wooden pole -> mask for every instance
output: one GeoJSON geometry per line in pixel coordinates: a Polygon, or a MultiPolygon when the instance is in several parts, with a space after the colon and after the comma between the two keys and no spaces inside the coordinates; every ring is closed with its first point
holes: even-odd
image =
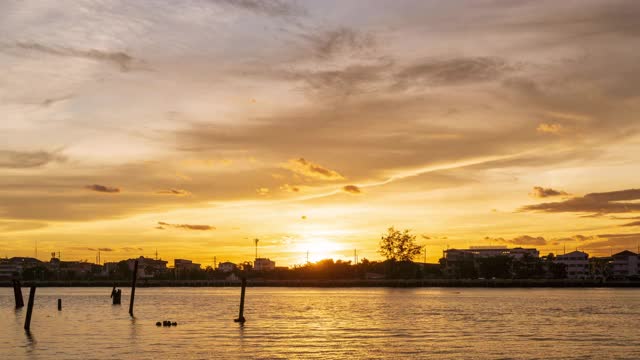
{"type": "Polygon", "coordinates": [[[62,300],[60,299],[58,299],[57,303],[58,307],[58,311],[61,311],[62,309],[62,300]]]}
{"type": "Polygon", "coordinates": [[[138,260],[135,260],[134,264],[134,268],[132,278],[131,295],[130,300],[129,313],[132,318],[133,316],[133,311],[135,295],[136,282],[137,278],[138,262],[138,260]]]}
{"type": "Polygon", "coordinates": [[[239,317],[233,321],[236,321],[234,322],[244,323],[246,320],[243,315],[244,307],[245,291],[246,287],[246,279],[244,276],[241,281],[241,295],[239,313],[239,317]]]}
{"type": "Polygon", "coordinates": [[[20,281],[16,280],[13,280],[15,304],[16,309],[24,307],[24,303],[22,293],[20,281]]]}
{"type": "Polygon", "coordinates": [[[30,289],[30,291],[27,308],[27,312],[24,327],[25,330],[29,331],[30,329],[30,325],[32,314],[36,289],[36,286],[32,285],[30,289]]]}
{"type": "Polygon", "coordinates": [[[121,298],[122,290],[120,289],[118,289],[113,296],[113,300],[112,304],[115,305],[120,305],[121,303],[121,298]]]}

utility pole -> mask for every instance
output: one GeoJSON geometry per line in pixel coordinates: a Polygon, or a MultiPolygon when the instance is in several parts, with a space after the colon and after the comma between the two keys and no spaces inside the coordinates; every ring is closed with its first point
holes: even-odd
{"type": "Polygon", "coordinates": [[[214,270],[218,269],[217,268],[217,259],[214,255],[214,270]]]}
{"type": "Polygon", "coordinates": [[[259,258],[258,257],[258,245],[259,239],[257,238],[254,239],[255,247],[255,259],[259,258]]]}
{"type": "Polygon", "coordinates": [[[307,249],[306,258],[306,262],[308,265],[309,261],[309,252],[307,249]]]}

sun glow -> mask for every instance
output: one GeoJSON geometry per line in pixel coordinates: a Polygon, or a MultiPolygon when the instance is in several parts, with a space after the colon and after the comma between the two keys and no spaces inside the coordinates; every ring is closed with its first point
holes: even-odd
{"type": "Polygon", "coordinates": [[[295,247],[295,251],[300,253],[300,263],[307,263],[307,253],[308,255],[308,262],[316,262],[325,259],[333,258],[335,260],[342,257],[339,253],[344,249],[341,244],[319,237],[313,237],[306,239],[295,247]]]}

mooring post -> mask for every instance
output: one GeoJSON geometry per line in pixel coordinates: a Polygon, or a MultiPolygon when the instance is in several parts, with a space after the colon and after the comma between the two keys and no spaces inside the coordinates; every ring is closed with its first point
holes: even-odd
{"type": "Polygon", "coordinates": [[[59,311],[63,310],[62,309],[62,300],[60,299],[59,298],[57,302],[58,310],[59,311]]]}
{"type": "Polygon", "coordinates": [[[30,330],[30,325],[32,314],[36,289],[36,285],[32,285],[30,289],[29,297],[28,301],[26,318],[25,319],[24,329],[28,331],[30,330]]]}
{"type": "Polygon", "coordinates": [[[24,303],[22,294],[21,285],[19,280],[13,280],[14,294],[15,301],[15,305],[16,309],[24,307],[24,303]]]}
{"type": "Polygon", "coordinates": [[[135,260],[134,264],[134,268],[132,278],[131,295],[130,300],[129,313],[132,318],[133,316],[133,308],[134,304],[135,292],[137,276],[138,264],[138,260],[135,260]]]}
{"type": "Polygon", "coordinates": [[[122,291],[121,289],[117,289],[119,290],[115,291],[115,295],[113,295],[113,300],[112,304],[115,305],[120,305],[121,303],[121,297],[122,291]]]}
{"type": "Polygon", "coordinates": [[[239,317],[233,321],[236,321],[234,322],[244,323],[246,320],[243,315],[244,307],[245,291],[246,287],[246,277],[243,276],[241,280],[241,296],[240,300],[239,317]]]}

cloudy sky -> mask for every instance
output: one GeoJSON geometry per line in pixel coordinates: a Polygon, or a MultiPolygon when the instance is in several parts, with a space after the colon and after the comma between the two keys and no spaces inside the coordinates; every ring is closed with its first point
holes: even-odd
{"type": "Polygon", "coordinates": [[[0,8],[0,256],[34,256],[36,242],[42,260],[60,250],[63,260],[94,259],[99,248],[105,261],[158,253],[163,259],[186,258],[203,263],[252,260],[254,238],[259,238],[259,254],[287,266],[321,258],[351,259],[356,248],[360,258],[380,259],[376,252],[380,236],[390,226],[411,229],[427,248],[428,260],[436,262],[444,248],[479,245],[535,246],[545,253],[581,248],[595,256],[637,247],[640,237],[640,21],[640,4],[636,1],[314,1],[204,0],[172,1],[4,1],[0,8]]]}

